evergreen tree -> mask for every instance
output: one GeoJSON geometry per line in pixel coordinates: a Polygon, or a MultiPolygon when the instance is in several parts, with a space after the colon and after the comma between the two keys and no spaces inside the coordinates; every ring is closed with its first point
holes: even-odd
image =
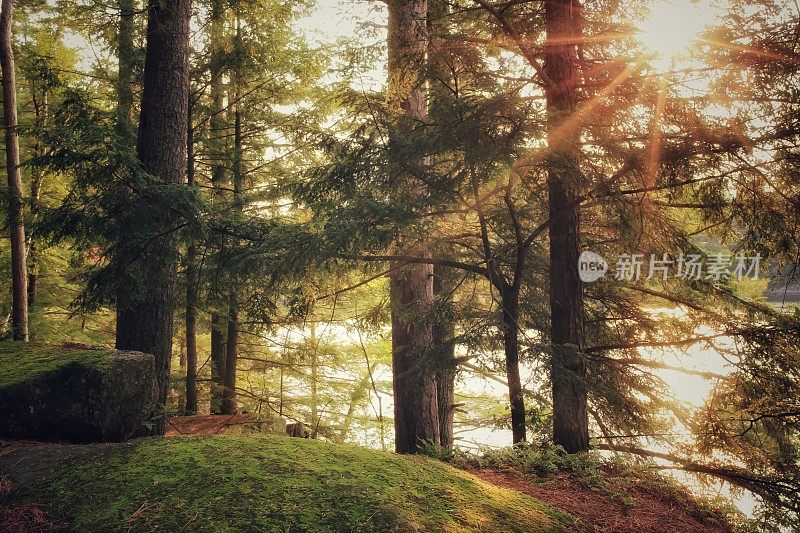
{"type": "MultiPolygon", "coordinates": [[[[155,355],[159,392],[159,409],[163,411],[166,402],[172,348],[175,283],[179,224],[175,225],[176,215],[160,220],[161,233],[143,235],[138,232],[139,218],[151,216],[148,205],[124,214],[120,226],[121,265],[126,269],[118,274],[130,283],[130,288],[118,284],[116,348],[136,350],[155,355]]],[[[167,6],[155,3],[148,6],[147,53],[145,63],[142,102],[137,143],[137,152],[143,170],[168,184],[183,184],[185,179],[189,84],[188,73],[188,45],[190,6],[189,0],[177,0],[167,6]]],[[[163,412],[155,422],[153,433],[164,433],[165,423],[163,412]]]]}

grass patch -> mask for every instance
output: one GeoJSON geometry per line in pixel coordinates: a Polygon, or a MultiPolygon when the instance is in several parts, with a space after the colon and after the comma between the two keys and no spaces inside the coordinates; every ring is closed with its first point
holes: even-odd
{"type": "Polygon", "coordinates": [[[48,345],[15,341],[1,341],[0,346],[0,387],[12,386],[26,381],[35,376],[50,373],[66,365],[75,364],[90,366],[103,366],[109,364],[108,354],[105,350],[80,347],[48,345]]]}
{"type": "Polygon", "coordinates": [[[526,495],[487,484],[464,472],[430,458],[405,456],[316,441],[275,436],[223,436],[147,439],[108,448],[61,471],[56,471],[25,489],[24,499],[48,503],[56,515],[70,520],[72,529],[83,531],[131,530],[136,531],[454,531],[577,531],[575,518],[526,495]]]}

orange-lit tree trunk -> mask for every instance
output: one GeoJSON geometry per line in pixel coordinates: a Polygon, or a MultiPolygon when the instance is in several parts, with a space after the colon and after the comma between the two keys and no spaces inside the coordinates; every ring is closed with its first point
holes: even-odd
{"type": "MultiPolygon", "coordinates": [[[[440,431],[435,367],[432,363],[433,332],[429,321],[420,319],[420,310],[429,310],[433,300],[433,266],[428,264],[401,265],[395,262],[390,277],[390,295],[392,315],[392,333],[395,448],[398,453],[416,453],[422,441],[440,444],[440,431]]],[[[390,109],[398,115],[394,127],[395,137],[390,143],[404,142],[401,136],[426,115],[425,68],[427,44],[427,0],[390,0],[388,23],[388,98],[390,109]]],[[[422,187],[413,183],[413,177],[408,176],[406,186],[411,194],[424,194],[422,187]]],[[[414,251],[419,243],[400,242],[399,247],[402,253],[414,251]]]]}
{"type": "Polygon", "coordinates": [[[578,259],[580,252],[580,216],[578,202],[581,175],[579,167],[578,146],[580,129],[569,122],[576,110],[576,90],[579,80],[577,61],[577,46],[580,33],[580,6],[578,0],[545,0],[546,31],[545,58],[548,141],[548,157],[547,161],[550,221],[550,294],[552,353],[551,368],[553,411],[553,440],[571,453],[587,450],[589,445],[586,384],[587,374],[585,360],[581,352],[584,347],[583,287],[578,274],[578,259]]]}

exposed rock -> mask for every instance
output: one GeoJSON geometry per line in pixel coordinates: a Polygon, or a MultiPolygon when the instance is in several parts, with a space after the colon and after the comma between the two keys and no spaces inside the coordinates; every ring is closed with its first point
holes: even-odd
{"type": "Polygon", "coordinates": [[[295,422],[286,424],[285,429],[286,434],[292,437],[305,438],[312,438],[312,433],[309,426],[301,422],[295,422]]]}
{"type": "Polygon", "coordinates": [[[144,424],[156,405],[157,393],[154,356],[143,353],[97,349],[27,345],[16,343],[2,343],[0,350],[0,436],[18,439],[28,439],[82,443],[95,442],[117,442],[129,439],[144,424]]]}

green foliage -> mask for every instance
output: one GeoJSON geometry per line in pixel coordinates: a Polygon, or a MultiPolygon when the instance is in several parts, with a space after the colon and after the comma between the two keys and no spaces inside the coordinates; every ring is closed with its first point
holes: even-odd
{"type": "Polygon", "coordinates": [[[50,237],[53,244],[67,240],[92,258],[93,263],[86,271],[86,289],[76,302],[80,309],[96,310],[113,301],[118,287],[136,294],[142,291],[141,276],[132,275],[129,269],[136,268],[131,259],[143,253],[155,236],[188,228],[191,233],[201,232],[204,228],[200,216],[205,207],[194,190],[179,184],[169,184],[142,171],[134,151],[117,136],[113,114],[93,105],[87,92],[69,88],[53,112],[52,127],[43,134],[49,152],[32,162],[54,173],[71,175],[72,181],[69,193],[57,207],[45,210],[39,230],[50,237]],[[124,224],[127,240],[120,242],[124,224]]]}

